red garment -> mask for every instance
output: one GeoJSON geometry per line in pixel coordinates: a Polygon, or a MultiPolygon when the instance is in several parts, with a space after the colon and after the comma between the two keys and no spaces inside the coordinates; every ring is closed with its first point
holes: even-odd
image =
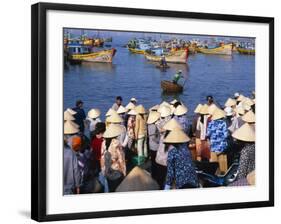
{"type": "Polygon", "coordinates": [[[101,157],[101,150],[102,146],[103,138],[100,138],[94,137],[91,143],[91,146],[94,157],[94,159],[100,161],[101,157]]]}

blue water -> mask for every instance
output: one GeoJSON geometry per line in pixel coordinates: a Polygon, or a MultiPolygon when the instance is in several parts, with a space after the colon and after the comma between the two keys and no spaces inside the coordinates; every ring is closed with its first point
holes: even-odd
{"type": "Polygon", "coordinates": [[[143,55],[132,54],[126,48],[121,47],[120,40],[112,43],[112,47],[116,47],[117,51],[112,64],[92,63],[90,62],[79,65],[69,65],[64,71],[64,109],[70,107],[74,107],[76,99],[80,99],[84,101],[84,108],[86,112],[92,108],[99,108],[102,112],[102,119],[106,112],[113,104],[116,96],[121,95],[123,98],[123,104],[126,105],[131,97],[136,97],[139,103],[144,105],[147,109],[156,104],[160,104],[162,100],[170,101],[175,98],[181,100],[189,109],[189,115],[192,115],[192,113],[198,103],[205,103],[205,99],[207,95],[213,95],[215,100],[219,105],[223,105],[228,97],[232,97],[235,91],[250,96],[255,87],[255,56],[251,56],[236,54],[229,56],[209,55],[197,54],[189,56],[187,65],[173,64],[169,64],[171,67],[164,72],[157,68],[154,63],[148,62],[143,55]],[[185,83],[184,93],[177,95],[163,95],[160,85],[161,80],[170,80],[179,68],[183,71],[186,81],[184,79],[180,81],[185,83]]]}

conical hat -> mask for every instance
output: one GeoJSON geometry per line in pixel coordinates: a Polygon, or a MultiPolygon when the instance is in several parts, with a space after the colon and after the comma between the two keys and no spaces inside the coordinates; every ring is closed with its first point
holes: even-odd
{"type": "Polygon", "coordinates": [[[175,109],[174,114],[174,115],[179,116],[186,114],[188,112],[188,108],[184,106],[180,105],[175,109]]]}
{"type": "Polygon", "coordinates": [[[99,109],[91,109],[88,113],[88,117],[94,119],[95,119],[99,117],[101,113],[99,109]]]}
{"type": "Polygon", "coordinates": [[[242,103],[247,105],[251,107],[253,104],[254,106],[254,104],[253,100],[247,97],[243,100],[243,102],[242,103]]]}
{"type": "Polygon", "coordinates": [[[137,101],[137,99],[133,97],[133,98],[130,99],[130,101],[138,102],[137,101]]]}
{"type": "Polygon", "coordinates": [[[116,113],[118,112],[113,112],[112,115],[107,118],[107,122],[112,123],[119,123],[123,122],[123,119],[116,113]]]}
{"type": "Polygon", "coordinates": [[[135,108],[135,104],[134,104],[131,102],[129,102],[126,106],[125,108],[129,110],[130,110],[135,108]]]}
{"type": "Polygon", "coordinates": [[[107,111],[106,116],[107,117],[112,115],[112,113],[117,112],[111,108],[107,111]]]}
{"type": "Polygon", "coordinates": [[[106,129],[106,130],[103,135],[104,138],[113,138],[118,136],[121,135],[121,134],[123,131],[122,127],[120,125],[116,124],[110,124],[106,129]]]}
{"type": "Polygon", "coordinates": [[[136,116],[138,113],[133,109],[131,109],[128,113],[128,115],[132,115],[136,116]]]}
{"type": "Polygon", "coordinates": [[[214,111],[214,112],[212,116],[212,120],[217,120],[225,117],[225,115],[226,115],[224,111],[218,108],[214,111]]]}
{"type": "Polygon", "coordinates": [[[236,105],[236,100],[231,98],[227,98],[229,99],[225,102],[225,107],[231,107],[236,105]]]}
{"type": "Polygon", "coordinates": [[[235,100],[239,101],[243,101],[245,97],[244,95],[240,94],[238,98],[235,100]]]}
{"type": "Polygon", "coordinates": [[[232,107],[226,106],[228,107],[225,107],[224,111],[226,114],[226,116],[232,116],[233,115],[233,111],[232,107]]]}
{"type": "Polygon", "coordinates": [[[214,104],[213,104],[209,106],[208,107],[208,114],[213,115],[213,114],[216,110],[217,109],[219,108],[214,104]]]}
{"type": "Polygon", "coordinates": [[[120,114],[125,113],[129,110],[127,109],[123,106],[122,105],[118,108],[117,113],[120,114]]]}
{"type": "Polygon", "coordinates": [[[247,181],[249,185],[255,185],[255,170],[254,170],[248,174],[246,178],[247,178],[247,181]]]}
{"type": "Polygon", "coordinates": [[[78,113],[70,108],[67,108],[66,112],[67,111],[72,115],[76,115],[74,114],[78,113]]]}
{"type": "Polygon", "coordinates": [[[148,110],[150,111],[157,111],[158,110],[160,106],[158,104],[156,105],[155,105],[148,110]]]}
{"type": "Polygon", "coordinates": [[[233,137],[239,140],[249,142],[254,142],[255,140],[255,131],[254,126],[251,125],[247,123],[244,124],[238,129],[233,132],[232,137],[233,137]]]}
{"type": "Polygon", "coordinates": [[[171,101],[170,104],[173,105],[179,101],[175,99],[171,101]]]}
{"type": "Polygon", "coordinates": [[[164,101],[160,104],[160,107],[165,106],[170,106],[170,104],[168,102],[164,101]]]}
{"type": "Polygon", "coordinates": [[[181,130],[183,129],[182,127],[177,120],[173,118],[174,119],[169,120],[163,127],[163,129],[172,131],[173,130],[179,130],[177,129],[181,130]]]}
{"type": "MultiPolygon", "coordinates": [[[[71,125],[73,125],[75,128],[79,129],[80,126],[78,124],[70,120],[68,120],[67,122],[69,122],[71,125]]],[[[66,121],[65,122],[66,122],[66,121]]]]}
{"type": "Polygon", "coordinates": [[[199,113],[203,115],[205,115],[209,113],[209,106],[206,104],[205,104],[200,108],[200,112],[199,113]]]}
{"type": "Polygon", "coordinates": [[[255,115],[251,110],[249,111],[244,115],[242,116],[242,120],[249,123],[254,123],[255,121],[255,115]]]}
{"type": "Polygon", "coordinates": [[[64,134],[75,134],[79,132],[79,129],[77,128],[72,124],[74,122],[69,121],[65,121],[64,124],[64,134]]]}
{"type": "Polygon", "coordinates": [[[185,143],[190,141],[190,138],[185,134],[183,130],[177,129],[176,130],[172,130],[167,136],[164,140],[164,143],[185,143]]]}
{"type": "Polygon", "coordinates": [[[158,110],[158,111],[161,115],[161,117],[166,117],[171,115],[171,110],[170,106],[160,106],[158,110]]]}
{"type": "Polygon", "coordinates": [[[245,110],[240,106],[241,107],[236,107],[234,111],[239,114],[242,115],[246,114],[245,113],[245,110]]]}
{"type": "Polygon", "coordinates": [[[64,110],[64,120],[66,121],[67,120],[71,120],[69,121],[74,120],[76,119],[71,115],[71,113],[70,112],[66,110],[65,112],[64,110]]]}
{"type": "Polygon", "coordinates": [[[198,104],[194,111],[194,113],[200,113],[200,109],[201,109],[203,105],[202,104],[198,104]]]}
{"type": "Polygon", "coordinates": [[[138,191],[159,190],[159,186],[157,183],[146,170],[141,169],[140,167],[136,166],[131,171],[116,189],[115,192],[119,192],[138,191]]]}
{"type": "Polygon", "coordinates": [[[155,111],[151,111],[149,114],[147,122],[147,124],[152,124],[156,122],[160,117],[160,113],[155,111]]]}
{"type": "Polygon", "coordinates": [[[136,108],[135,106],[135,111],[139,114],[145,114],[146,112],[144,106],[140,104],[140,106],[139,104],[136,108]]]}

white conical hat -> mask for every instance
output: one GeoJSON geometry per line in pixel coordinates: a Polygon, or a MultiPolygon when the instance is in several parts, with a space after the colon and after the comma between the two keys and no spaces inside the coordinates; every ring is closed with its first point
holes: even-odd
{"type": "Polygon", "coordinates": [[[119,123],[123,122],[123,119],[119,116],[121,115],[118,115],[116,111],[112,113],[112,115],[107,118],[107,122],[112,123],[119,123]]]}
{"type": "Polygon", "coordinates": [[[179,101],[175,99],[171,101],[170,104],[173,105],[179,101]]]}
{"type": "Polygon", "coordinates": [[[243,101],[245,97],[244,95],[240,94],[238,98],[235,100],[239,101],[243,101]]]}
{"type": "Polygon", "coordinates": [[[158,110],[160,106],[158,104],[156,105],[155,105],[148,110],[150,111],[157,111],[158,110]]]}
{"type": "MultiPolygon", "coordinates": [[[[76,127],[78,130],[80,126],[78,124],[70,120],[67,121],[68,122],[73,125],[73,126],[76,127]]],[[[65,122],[66,122],[66,121],[65,122]]]]}
{"type": "Polygon", "coordinates": [[[128,113],[128,115],[132,115],[136,116],[138,113],[133,109],[131,109],[128,113]]]}
{"type": "Polygon", "coordinates": [[[244,115],[242,116],[242,120],[249,123],[254,123],[255,121],[255,113],[254,115],[253,111],[249,110],[251,111],[249,111],[244,115]]]}
{"type": "Polygon", "coordinates": [[[198,104],[194,111],[194,113],[200,113],[200,109],[201,109],[203,105],[202,104],[198,104]]]}
{"type": "Polygon", "coordinates": [[[164,101],[160,104],[160,107],[165,106],[170,106],[170,104],[168,102],[164,101]]]}
{"type": "Polygon", "coordinates": [[[135,108],[135,104],[134,104],[131,102],[129,102],[126,106],[125,108],[129,110],[130,110],[135,108]]]}
{"type": "Polygon", "coordinates": [[[160,117],[160,113],[155,111],[151,111],[149,114],[147,122],[147,124],[152,124],[156,122],[160,117]]]}
{"type": "Polygon", "coordinates": [[[118,136],[122,134],[123,130],[123,129],[120,125],[116,124],[110,124],[106,129],[106,130],[103,135],[104,138],[113,138],[118,136]]]}
{"type": "Polygon", "coordinates": [[[79,132],[79,129],[73,125],[73,122],[69,121],[65,121],[64,124],[64,134],[75,134],[79,132]]]}
{"type": "Polygon", "coordinates": [[[247,97],[245,98],[244,99],[242,103],[247,105],[251,107],[251,106],[255,104],[253,100],[247,97]]]}
{"type": "Polygon", "coordinates": [[[67,111],[72,115],[76,115],[74,114],[78,113],[70,108],[67,108],[66,112],[67,111]]]}
{"type": "Polygon", "coordinates": [[[232,116],[233,115],[233,111],[232,107],[228,106],[227,107],[226,106],[224,110],[226,114],[226,116],[232,116]]]}
{"type": "Polygon", "coordinates": [[[214,111],[214,112],[212,116],[212,120],[217,120],[225,117],[225,115],[226,115],[224,111],[218,108],[214,111]]]}
{"type": "Polygon", "coordinates": [[[163,127],[163,129],[168,130],[170,131],[180,129],[180,130],[184,129],[182,127],[177,120],[173,118],[174,119],[170,119],[163,127]]]}
{"type": "Polygon", "coordinates": [[[190,141],[190,138],[185,134],[183,130],[177,129],[176,130],[172,130],[167,136],[164,140],[164,143],[185,143],[190,141]]]}
{"type": "Polygon", "coordinates": [[[245,114],[245,110],[240,106],[241,107],[236,107],[235,110],[235,112],[241,115],[244,115],[245,114]]]}
{"type": "Polygon", "coordinates": [[[233,134],[232,135],[234,138],[242,141],[253,142],[255,141],[255,130],[254,126],[247,123],[244,123],[239,129],[235,130],[233,134]]]}
{"type": "Polygon", "coordinates": [[[177,107],[174,112],[174,115],[179,116],[186,114],[188,112],[188,108],[184,106],[180,105],[178,106],[177,107]]]}
{"type": "Polygon", "coordinates": [[[206,104],[205,104],[200,108],[200,112],[199,113],[203,115],[209,114],[209,106],[206,104]]]}
{"type": "Polygon", "coordinates": [[[125,113],[129,110],[127,109],[123,106],[122,105],[118,108],[117,113],[120,114],[125,113]]]}
{"type": "Polygon", "coordinates": [[[158,111],[161,115],[161,117],[166,117],[171,115],[171,110],[170,106],[160,106],[158,110],[158,111]]]}
{"type": "Polygon", "coordinates": [[[111,108],[107,111],[106,116],[106,117],[110,116],[115,112],[117,112],[111,108]]]}
{"type": "Polygon", "coordinates": [[[129,100],[132,101],[137,102],[137,99],[133,97],[129,100]]]}
{"type": "Polygon", "coordinates": [[[141,105],[139,105],[134,108],[137,113],[140,114],[145,114],[146,112],[144,106],[140,104],[141,105]]]}
{"type": "Polygon", "coordinates": [[[94,119],[95,119],[99,117],[101,113],[99,109],[91,109],[88,113],[88,117],[94,119]]]}
{"type": "Polygon", "coordinates": [[[212,105],[208,106],[208,114],[213,115],[213,113],[219,108],[214,104],[210,104],[212,105]]]}
{"type": "Polygon", "coordinates": [[[236,105],[236,100],[231,98],[228,98],[226,102],[225,103],[225,107],[231,107],[236,105]]]}
{"type": "Polygon", "coordinates": [[[71,120],[69,121],[74,120],[76,119],[71,115],[71,113],[70,112],[66,110],[65,112],[64,110],[64,120],[66,121],[67,120],[71,120]]]}

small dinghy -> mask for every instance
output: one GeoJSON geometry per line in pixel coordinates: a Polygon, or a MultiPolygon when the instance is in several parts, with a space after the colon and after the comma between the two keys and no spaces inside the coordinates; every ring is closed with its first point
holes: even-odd
{"type": "Polygon", "coordinates": [[[179,84],[176,84],[172,82],[167,80],[163,80],[162,82],[161,80],[161,87],[163,91],[164,92],[175,93],[179,93],[183,91],[183,86],[179,84]]]}

